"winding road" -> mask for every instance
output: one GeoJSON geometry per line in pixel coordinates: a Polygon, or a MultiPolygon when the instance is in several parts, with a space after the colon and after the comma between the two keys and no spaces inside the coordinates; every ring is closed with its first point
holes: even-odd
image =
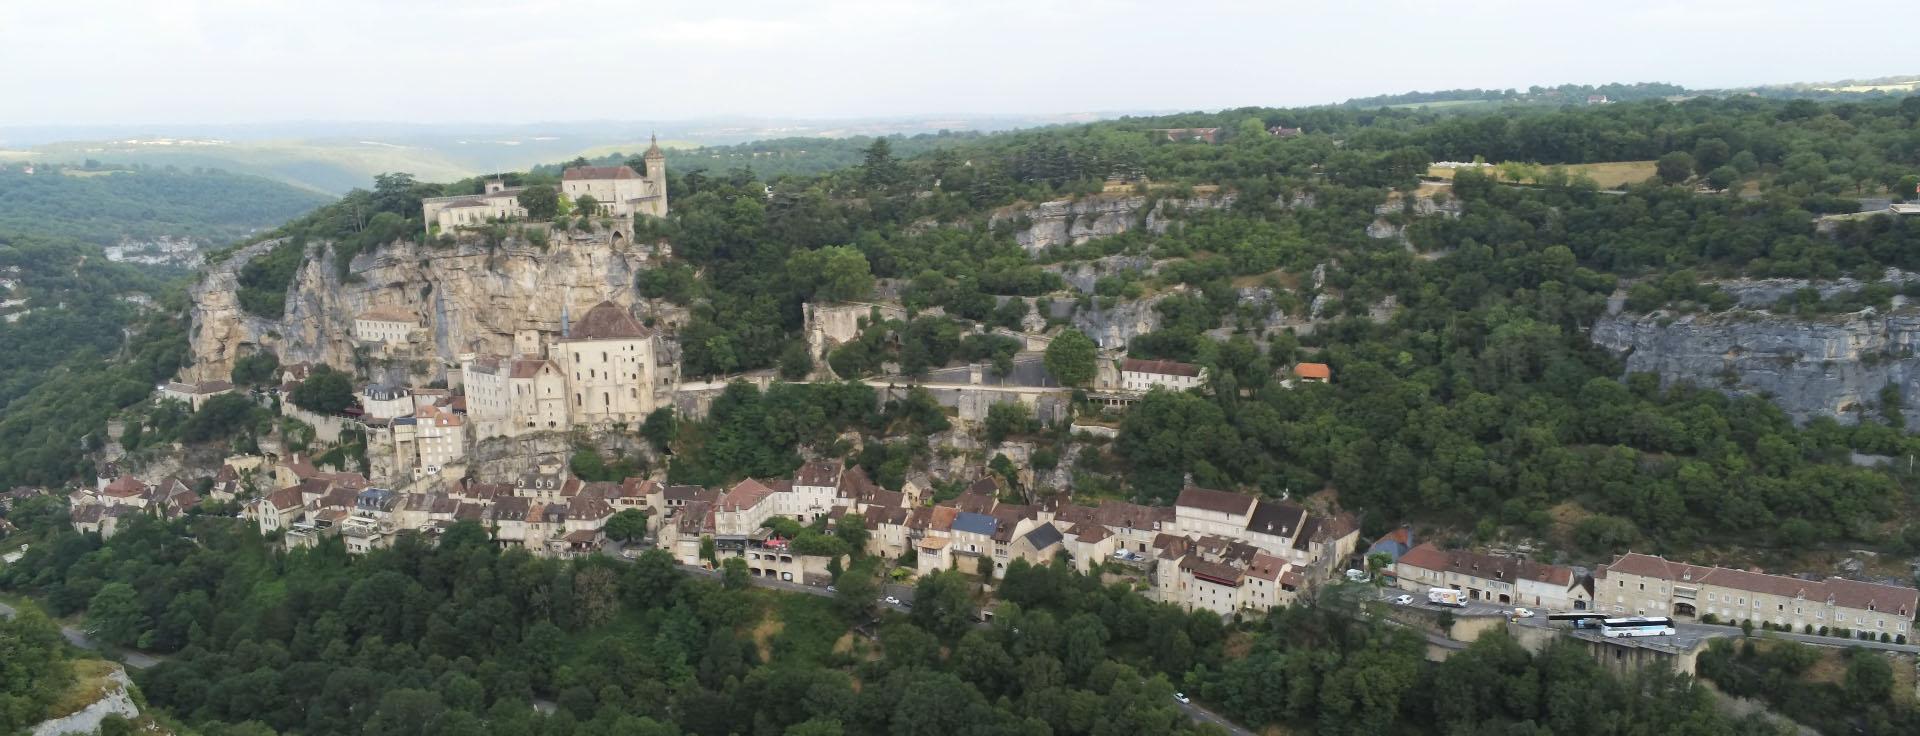
{"type": "MultiPolygon", "coordinates": [[[[93,640],[82,630],[74,626],[62,625],[60,629],[63,636],[74,646],[95,651],[103,651],[100,643],[93,640]]],[[[131,668],[142,669],[153,667],[161,662],[161,658],[136,651],[135,650],[117,650],[121,657],[122,663],[131,668]]],[[[0,603],[0,617],[11,619],[16,615],[17,609],[5,603],[0,603]]]]}

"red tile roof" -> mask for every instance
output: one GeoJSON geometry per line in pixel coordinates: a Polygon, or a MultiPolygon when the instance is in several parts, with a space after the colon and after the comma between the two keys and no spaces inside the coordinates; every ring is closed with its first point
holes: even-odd
{"type": "Polygon", "coordinates": [[[774,489],[752,477],[741,481],[719,499],[717,506],[720,510],[737,511],[755,507],[763,500],[775,493],[774,489]]]}
{"type": "Polygon", "coordinates": [[[1511,558],[1498,557],[1457,550],[1449,551],[1441,549],[1429,542],[1415,547],[1400,557],[1398,563],[1422,569],[1444,572],[1454,572],[1484,579],[1511,582],[1531,580],[1567,587],[1572,585],[1574,578],[1571,568],[1511,558]]]}
{"type": "Polygon", "coordinates": [[[643,339],[653,334],[630,314],[628,310],[608,301],[603,301],[596,305],[576,324],[572,326],[565,340],[574,341],[624,339],[643,339]]]}
{"type": "Polygon", "coordinates": [[[1330,368],[1327,364],[1303,362],[1295,365],[1293,371],[1299,378],[1325,380],[1330,379],[1330,368]]]}
{"type": "Polygon", "coordinates": [[[641,178],[639,174],[630,167],[623,165],[602,167],[586,166],[574,167],[566,169],[563,174],[563,180],[571,181],[582,180],[631,179],[641,178]]]}
{"type": "Polygon", "coordinates": [[[1719,567],[1707,567],[1669,561],[1660,557],[1629,552],[1608,565],[1599,568],[1595,577],[1602,579],[1615,572],[1684,583],[1707,584],[1762,594],[1819,601],[1831,601],[1833,605],[1856,609],[1892,612],[1911,618],[1920,607],[1920,591],[1910,587],[1833,578],[1810,580],[1789,576],[1719,567]]]}

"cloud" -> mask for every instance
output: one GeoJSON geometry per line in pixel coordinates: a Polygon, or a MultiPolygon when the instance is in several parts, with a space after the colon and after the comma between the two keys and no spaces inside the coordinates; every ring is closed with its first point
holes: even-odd
{"type": "Polygon", "coordinates": [[[1901,3],[1867,2],[1837,14],[1779,0],[1621,1],[1607,4],[1497,0],[1336,2],[975,0],[853,0],[848,2],[632,0],[333,0],[321,3],[274,0],[71,0],[0,4],[0,125],[304,120],[515,121],[567,119],[680,119],[724,115],[850,117],[892,114],[1061,112],[1313,104],[1378,93],[1453,87],[1518,87],[1565,82],[1670,81],[1700,87],[1918,73],[1901,25],[1858,20],[1904,16],[1901,3]]]}

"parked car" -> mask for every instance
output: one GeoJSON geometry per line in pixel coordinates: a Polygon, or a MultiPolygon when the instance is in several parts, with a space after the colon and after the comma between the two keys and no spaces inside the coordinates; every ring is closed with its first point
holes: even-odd
{"type": "Polygon", "coordinates": [[[1512,612],[1514,616],[1521,618],[1532,618],[1536,613],[1526,607],[1516,607],[1512,612]]]}
{"type": "Polygon", "coordinates": [[[1393,599],[1394,604],[1403,606],[1412,605],[1414,602],[1414,598],[1409,594],[1402,594],[1393,599]]]}
{"type": "Polygon", "coordinates": [[[627,559],[638,559],[641,555],[641,551],[633,549],[625,549],[621,551],[621,556],[627,559]]]}
{"type": "Polygon", "coordinates": [[[1355,582],[1363,582],[1368,579],[1368,575],[1365,571],[1357,569],[1349,569],[1345,571],[1345,577],[1349,580],[1355,582]]]}
{"type": "Polygon", "coordinates": [[[830,593],[837,593],[837,586],[831,585],[826,586],[826,591],[830,593]]]}
{"type": "Polygon", "coordinates": [[[1183,693],[1176,692],[1174,695],[1174,699],[1181,704],[1190,704],[1190,698],[1183,693]]]}
{"type": "Polygon", "coordinates": [[[889,605],[900,605],[901,601],[895,596],[887,596],[882,600],[889,605]]]}

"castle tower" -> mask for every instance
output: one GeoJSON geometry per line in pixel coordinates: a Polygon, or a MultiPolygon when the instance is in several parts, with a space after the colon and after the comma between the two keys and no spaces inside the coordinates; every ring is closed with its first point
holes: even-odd
{"type": "Polygon", "coordinates": [[[650,136],[650,146],[642,156],[646,166],[645,176],[649,184],[650,193],[657,195],[658,199],[649,202],[649,214],[659,217],[665,217],[668,212],[666,164],[664,153],[657,144],[657,136],[650,136]]]}

